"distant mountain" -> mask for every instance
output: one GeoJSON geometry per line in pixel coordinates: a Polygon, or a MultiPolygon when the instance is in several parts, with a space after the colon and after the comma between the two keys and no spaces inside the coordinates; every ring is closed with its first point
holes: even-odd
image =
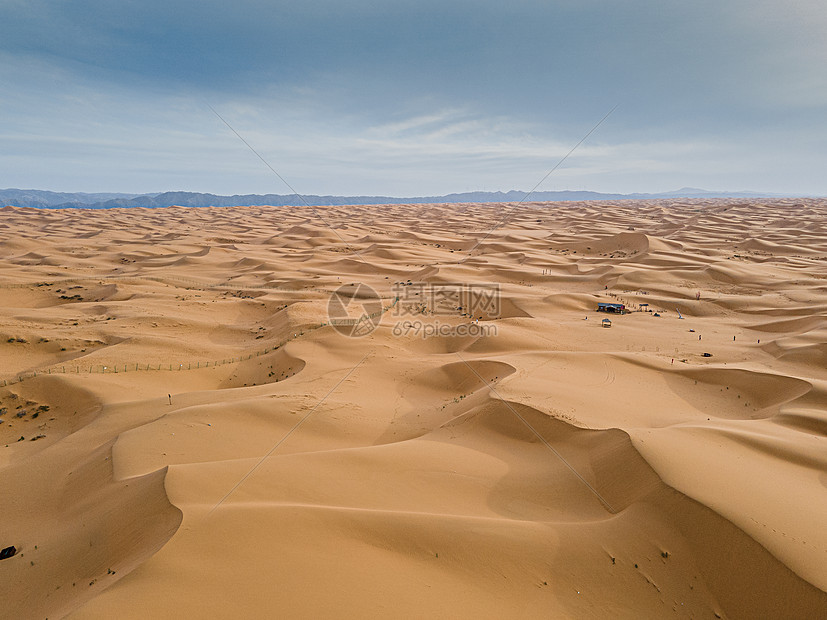
{"type": "Polygon", "coordinates": [[[83,207],[104,201],[135,198],[141,194],[109,193],[66,193],[38,190],[5,189],[0,191],[0,204],[5,205],[44,208],[61,206],[66,207],[76,206],[83,207]]]}
{"type": "MultiPolygon", "coordinates": [[[[167,192],[151,194],[91,193],[64,193],[38,190],[0,189],[0,205],[43,208],[84,208],[99,209],[141,207],[156,208],[174,206],[201,207],[249,206],[260,205],[283,206],[301,206],[306,204],[323,206],[336,205],[414,204],[440,203],[499,202],[517,202],[524,199],[526,192],[515,190],[507,192],[471,192],[434,196],[400,198],[387,196],[328,196],[306,195],[303,200],[296,195],[279,195],[275,194],[223,196],[205,193],[183,192],[167,192]]],[[[681,198],[739,198],[780,197],[784,195],[752,192],[716,192],[693,188],[684,188],[673,192],[624,194],[602,193],[587,191],[544,191],[532,193],[528,200],[533,202],[638,199],[681,198]]]]}
{"type": "Polygon", "coordinates": [[[746,191],[732,192],[719,192],[686,187],[675,191],[656,194],[642,194],[633,196],[649,196],[655,198],[671,198],[675,197],[692,198],[749,198],[772,197],[803,197],[803,195],[791,195],[772,193],[762,193],[746,191]]]}

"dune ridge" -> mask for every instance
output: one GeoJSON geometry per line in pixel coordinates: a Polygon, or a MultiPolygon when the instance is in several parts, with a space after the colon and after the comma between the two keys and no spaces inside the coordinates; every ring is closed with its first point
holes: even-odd
{"type": "Polygon", "coordinates": [[[12,207],[0,209],[0,493],[4,500],[0,547],[15,545],[17,554],[0,562],[5,594],[0,618],[344,617],[809,618],[827,616],[827,365],[827,200],[682,199],[564,203],[350,206],[321,207],[326,223],[297,207],[182,208],[51,211],[12,207]],[[603,328],[597,302],[623,303],[629,311],[603,328]],[[357,338],[341,318],[362,318],[357,338]]]}

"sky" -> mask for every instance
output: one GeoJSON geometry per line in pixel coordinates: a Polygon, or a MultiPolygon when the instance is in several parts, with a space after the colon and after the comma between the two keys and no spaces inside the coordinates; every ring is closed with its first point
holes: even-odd
{"type": "Polygon", "coordinates": [[[827,196],[827,4],[822,0],[624,0],[346,0],[0,0],[0,187],[63,191],[144,193],[179,190],[225,194],[292,192],[212,111],[217,113],[297,191],[303,194],[422,196],[481,190],[532,189],[591,129],[595,130],[538,189],[547,191],[658,192],[687,187],[827,196]]]}

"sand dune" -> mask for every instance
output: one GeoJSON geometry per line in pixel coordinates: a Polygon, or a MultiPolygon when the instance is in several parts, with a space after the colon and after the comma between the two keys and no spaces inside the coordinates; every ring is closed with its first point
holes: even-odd
{"type": "Polygon", "coordinates": [[[0,459],[0,548],[15,545],[17,554],[0,562],[4,595],[0,618],[357,617],[570,618],[814,618],[827,616],[827,285],[827,201],[682,200],[671,201],[321,207],[178,208],[64,212],[8,207],[0,209],[0,459]],[[337,288],[351,309],[365,308],[358,338],[335,320],[330,300],[337,288]],[[602,328],[598,302],[624,303],[630,311],[602,328]]]}

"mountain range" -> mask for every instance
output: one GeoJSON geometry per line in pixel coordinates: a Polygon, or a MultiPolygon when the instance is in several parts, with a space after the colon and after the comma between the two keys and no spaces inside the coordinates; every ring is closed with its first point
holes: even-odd
{"type": "MultiPolygon", "coordinates": [[[[38,190],[4,189],[0,191],[0,205],[42,208],[86,208],[97,209],[142,207],[157,208],[173,206],[201,207],[250,206],[258,205],[289,206],[316,205],[321,206],[338,205],[411,204],[443,203],[520,202],[526,197],[526,192],[517,190],[505,192],[474,192],[456,193],[440,196],[407,197],[373,196],[337,196],[258,194],[226,196],[204,193],[178,191],[144,194],[110,193],[67,193],[38,190]]],[[[743,198],[780,197],[784,195],[744,191],[738,192],[721,192],[690,188],[683,188],[672,192],[623,194],[586,191],[546,191],[534,192],[529,197],[531,201],[568,201],[677,198],[743,198]]]]}

